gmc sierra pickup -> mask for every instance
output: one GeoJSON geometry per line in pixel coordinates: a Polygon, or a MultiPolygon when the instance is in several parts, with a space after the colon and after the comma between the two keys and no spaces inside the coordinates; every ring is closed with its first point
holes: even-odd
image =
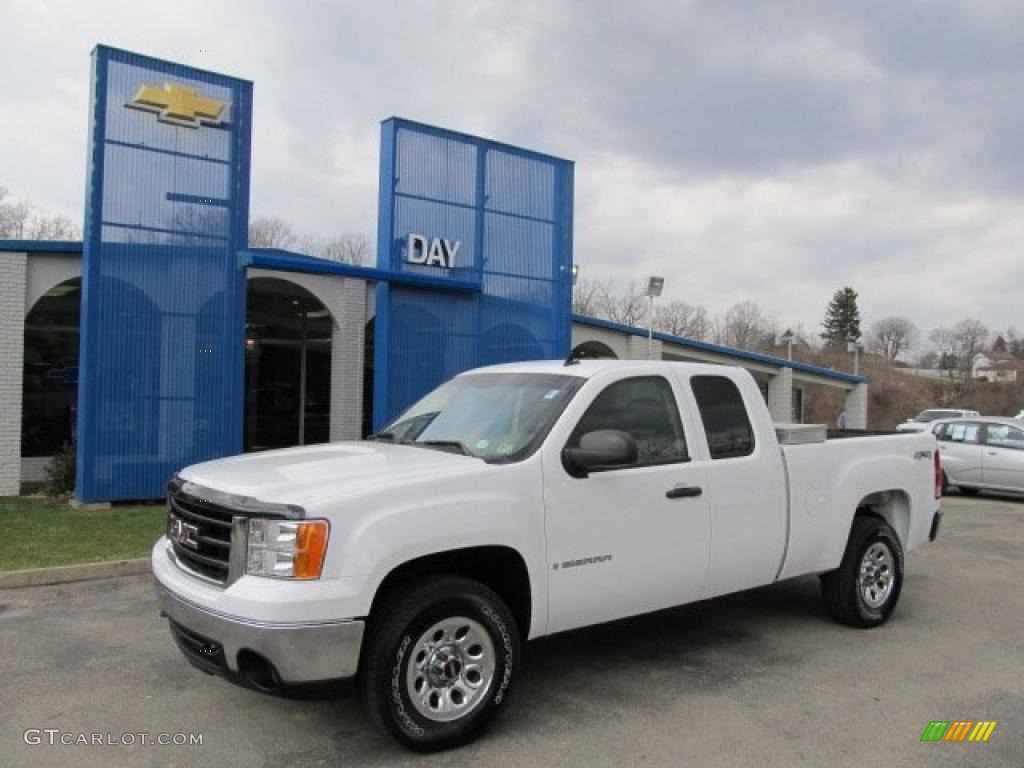
{"type": "Polygon", "coordinates": [[[837,620],[857,628],[884,623],[898,603],[906,553],[937,534],[942,471],[934,437],[930,433],[850,436],[830,440],[812,428],[774,426],[756,383],[745,370],[701,364],[596,360],[510,364],[468,371],[436,389],[367,441],[317,445],[228,458],[184,468],[169,484],[167,534],[154,545],[152,563],[161,607],[180,650],[200,669],[270,693],[319,681],[354,677],[371,719],[410,748],[429,751],[459,745],[478,735],[507,698],[521,670],[524,640],[705,599],[806,574],[820,574],[826,606],[837,620]]]}

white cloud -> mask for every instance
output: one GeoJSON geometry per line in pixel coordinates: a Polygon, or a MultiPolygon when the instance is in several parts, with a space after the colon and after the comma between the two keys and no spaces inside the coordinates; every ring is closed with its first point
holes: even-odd
{"type": "Polygon", "coordinates": [[[993,326],[1024,325],[1016,290],[1024,276],[1024,159],[1018,145],[1023,125],[1024,41],[1014,4],[951,3],[940,13],[889,4],[523,2],[235,3],[190,1],[166,6],[122,0],[92,3],[0,0],[5,29],[0,87],[0,183],[18,196],[78,218],[82,209],[90,48],[98,41],[243,77],[255,81],[252,213],[282,215],[299,229],[324,234],[356,230],[375,238],[379,121],[393,113],[563,155],[576,161],[576,253],[587,274],[608,275],[624,283],[653,271],[667,275],[667,294],[722,311],[732,302],[752,297],[781,322],[816,328],[832,291],[847,282],[859,289],[864,318],[904,313],[925,327],[974,315],[993,326]]]}

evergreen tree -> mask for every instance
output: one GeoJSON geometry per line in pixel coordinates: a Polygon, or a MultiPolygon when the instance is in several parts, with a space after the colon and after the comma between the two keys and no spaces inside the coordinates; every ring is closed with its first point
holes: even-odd
{"type": "Polygon", "coordinates": [[[859,340],[861,336],[860,323],[860,315],[857,303],[858,293],[852,288],[848,286],[836,291],[827,308],[823,324],[824,330],[822,337],[830,346],[845,347],[847,342],[859,340]]]}

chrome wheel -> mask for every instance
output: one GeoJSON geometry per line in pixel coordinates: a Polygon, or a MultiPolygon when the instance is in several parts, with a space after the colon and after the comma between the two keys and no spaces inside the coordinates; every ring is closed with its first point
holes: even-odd
{"type": "Polygon", "coordinates": [[[860,566],[860,593],[865,604],[871,608],[876,609],[884,605],[892,591],[894,584],[893,554],[888,546],[884,542],[876,541],[869,546],[862,559],[860,566]]]}
{"type": "Polygon", "coordinates": [[[489,634],[480,623],[468,618],[454,617],[436,623],[423,633],[413,648],[406,674],[407,694],[417,712],[431,721],[450,722],[466,715],[483,702],[493,681],[496,658],[494,645],[489,634]]]}

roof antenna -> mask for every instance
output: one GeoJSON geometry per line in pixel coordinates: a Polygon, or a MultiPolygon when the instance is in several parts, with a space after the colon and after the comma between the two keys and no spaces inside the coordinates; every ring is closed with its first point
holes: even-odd
{"type": "Polygon", "coordinates": [[[579,360],[573,356],[573,352],[571,349],[563,364],[563,367],[566,367],[579,364],[579,360]]]}

